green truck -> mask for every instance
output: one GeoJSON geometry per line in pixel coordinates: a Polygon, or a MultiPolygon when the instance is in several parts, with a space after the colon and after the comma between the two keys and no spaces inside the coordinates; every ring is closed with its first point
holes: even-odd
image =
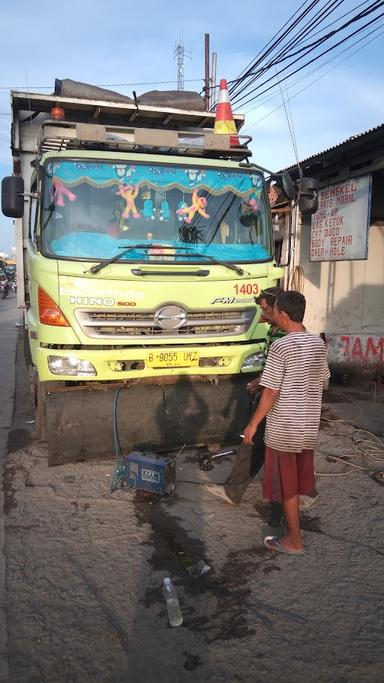
{"type": "Polygon", "coordinates": [[[36,436],[47,441],[49,464],[103,456],[113,452],[113,392],[121,386],[117,420],[122,447],[176,448],[183,444],[235,442],[248,418],[248,399],[244,384],[260,366],[266,331],[254,299],[264,288],[277,284],[284,272],[275,265],[270,210],[263,171],[250,162],[249,139],[239,133],[245,117],[234,115],[238,137],[214,134],[215,113],[179,104],[165,104],[111,97],[108,91],[79,85],[74,95],[12,92],[12,149],[14,174],[2,181],[2,208],[5,215],[15,218],[19,306],[25,310],[25,331],[36,414],[36,436]]]}

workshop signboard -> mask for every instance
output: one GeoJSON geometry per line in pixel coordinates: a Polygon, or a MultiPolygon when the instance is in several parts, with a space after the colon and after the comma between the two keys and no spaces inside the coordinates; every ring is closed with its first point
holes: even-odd
{"type": "Polygon", "coordinates": [[[312,217],[311,227],[310,262],[323,261],[360,260],[367,258],[368,246],[368,231],[370,211],[371,187],[371,175],[358,178],[350,179],[342,183],[331,185],[319,191],[319,209],[312,217]]]}

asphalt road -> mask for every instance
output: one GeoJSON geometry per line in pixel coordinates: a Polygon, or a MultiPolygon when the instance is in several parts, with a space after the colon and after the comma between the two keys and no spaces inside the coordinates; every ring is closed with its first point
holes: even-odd
{"type": "MultiPolygon", "coordinates": [[[[302,516],[306,553],[301,558],[276,554],[263,547],[263,535],[279,532],[280,509],[262,500],[260,481],[251,483],[240,507],[229,506],[206,493],[206,481],[223,481],[232,463],[226,458],[209,473],[198,469],[198,452],[186,449],[178,461],[176,489],[172,496],[160,498],[132,490],[110,491],[114,467],[113,459],[48,468],[46,446],[32,440],[33,423],[21,343],[19,339],[16,366],[16,405],[12,420],[16,335],[14,301],[0,302],[0,339],[5,380],[1,382],[1,413],[2,457],[7,443],[6,467],[4,471],[7,599],[0,604],[7,607],[8,628],[2,630],[2,683],[260,683],[382,683],[384,666],[383,515],[384,489],[368,476],[379,463],[353,453],[354,424],[340,422],[338,413],[346,399],[339,395],[334,403],[326,402],[316,457],[319,503],[302,516]],[[180,628],[170,628],[160,585],[166,574],[173,578],[180,600],[184,621],[180,628]],[[205,577],[193,577],[193,567],[202,559],[212,568],[205,577]],[[329,455],[347,456],[364,471],[341,461],[330,461],[329,455]],[[4,653],[8,634],[8,675],[4,653]]],[[[357,405],[355,394],[347,403],[358,406],[361,415],[383,414],[384,397],[361,393],[357,405]]]]}
{"type": "MultiPolygon", "coordinates": [[[[21,320],[21,314],[16,308],[16,296],[13,292],[4,300],[0,299],[0,425],[0,478],[2,482],[7,448],[8,433],[11,428],[14,405],[15,379],[15,362],[16,342],[19,328],[15,325],[21,320]]],[[[6,599],[6,579],[4,545],[5,541],[4,532],[4,502],[3,487],[0,485],[0,679],[1,683],[8,681],[6,599]]]]}

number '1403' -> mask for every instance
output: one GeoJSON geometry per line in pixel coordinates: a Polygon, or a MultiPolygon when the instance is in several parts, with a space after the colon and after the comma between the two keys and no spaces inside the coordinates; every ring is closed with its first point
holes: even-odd
{"type": "Polygon", "coordinates": [[[251,295],[249,294],[257,295],[259,292],[259,287],[258,283],[248,283],[246,284],[244,283],[240,285],[238,284],[234,285],[234,289],[236,294],[246,294],[251,295]]]}

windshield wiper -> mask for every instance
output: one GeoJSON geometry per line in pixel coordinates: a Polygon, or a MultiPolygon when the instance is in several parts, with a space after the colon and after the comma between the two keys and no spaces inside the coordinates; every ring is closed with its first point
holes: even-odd
{"type": "Polygon", "coordinates": [[[234,271],[240,275],[244,275],[244,270],[238,266],[230,262],[222,261],[205,253],[201,253],[193,251],[194,252],[183,254],[178,254],[178,256],[194,257],[205,258],[214,264],[223,266],[234,271]]]}
{"type": "Polygon", "coordinates": [[[145,244],[141,243],[137,243],[139,244],[130,245],[126,247],[119,247],[123,250],[112,257],[106,260],[104,260],[94,265],[84,273],[90,272],[94,274],[98,272],[110,264],[117,261],[127,253],[132,250],[141,249],[145,250],[159,248],[165,249],[167,248],[172,249],[176,249],[181,248],[186,249],[189,247],[179,247],[172,245],[162,245],[154,243],[145,244]]]}
{"type": "Polygon", "coordinates": [[[191,247],[170,245],[162,245],[153,243],[147,244],[138,243],[133,245],[128,246],[114,256],[106,260],[104,260],[94,265],[84,273],[90,272],[94,274],[98,272],[107,266],[119,260],[127,253],[136,249],[141,249],[145,250],[159,248],[166,249],[166,248],[178,250],[179,249],[192,249],[189,253],[178,254],[178,256],[204,258],[217,265],[221,265],[236,272],[240,275],[244,275],[244,270],[234,264],[219,260],[206,254],[194,251],[191,247]]]}

